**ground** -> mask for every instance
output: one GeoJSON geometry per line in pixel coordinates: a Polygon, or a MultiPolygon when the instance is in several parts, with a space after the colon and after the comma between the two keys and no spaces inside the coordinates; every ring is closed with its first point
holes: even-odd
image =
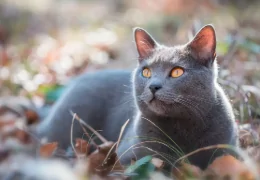
{"type": "Polygon", "coordinates": [[[258,144],[260,131],[260,88],[260,68],[259,64],[260,56],[260,22],[259,2],[241,0],[228,2],[217,0],[196,2],[191,0],[120,1],[120,0],[75,1],[69,0],[39,0],[34,2],[27,0],[1,0],[0,5],[0,108],[0,179],[19,179],[33,177],[40,179],[55,179],[64,180],[69,179],[106,178],[123,178],[131,176],[138,172],[139,178],[148,176],[152,179],[165,178],[161,173],[156,173],[163,167],[163,162],[148,156],[136,162],[128,168],[118,165],[116,155],[108,152],[115,142],[104,142],[95,152],[89,153],[89,143],[79,138],[70,152],[62,152],[57,149],[57,143],[45,144],[34,138],[33,134],[29,133],[27,128],[36,125],[45,118],[49,110],[62,93],[68,82],[80,73],[110,68],[131,69],[135,67],[137,61],[132,32],[133,27],[143,27],[159,41],[167,45],[174,45],[187,42],[192,34],[208,23],[213,24],[217,35],[217,52],[219,67],[219,82],[224,88],[230,98],[235,111],[236,119],[240,129],[240,143],[244,160],[236,160],[231,157],[222,157],[218,159],[205,171],[201,171],[196,167],[186,164],[178,170],[172,169],[176,179],[185,179],[194,178],[201,179],[205,177],[214,178],[229,176],[233,178],[256,179],[256,174],[259,174],[260,152],[258,144]],[[111,156],[103,168],[101,162],[111,156]],[[57,154],[59,158],[70,160],[64,162],[56,159],[57,154]]]}

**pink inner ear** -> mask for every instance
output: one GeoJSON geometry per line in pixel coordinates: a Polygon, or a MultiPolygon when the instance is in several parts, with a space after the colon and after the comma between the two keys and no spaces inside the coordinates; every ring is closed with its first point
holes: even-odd
{"type": "Polygon", "coordinates": [[[144,58],[148,57],[155,47],[155,42],[150,36],[150,35],[143,30],[141,29],[137,29],[135,32],[135,39],[137,48],[140,58],[144,58]]]}
{"type": "Polygon", "coordinates": [[[201,30],[192,41],[190,44],[190,46],[192,49],[193,53],[197,58],[202,59],[206,59],[214,57],[215,50],[216,46],[216,42],[215,33],[213,27],[209,26],[207,26],[201,29],[201,30]]]}

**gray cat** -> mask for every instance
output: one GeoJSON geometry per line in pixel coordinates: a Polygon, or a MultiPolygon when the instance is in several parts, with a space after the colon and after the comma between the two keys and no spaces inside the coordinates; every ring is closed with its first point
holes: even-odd
{"type": "MultiPolygon", "coordinates": [[[[84,74],[74,80],[62,97],[55,105],[47,119],[39,126],[38,133],[43,137],[47,137],[49,141],[58,141],[61,148],[70,147],[70,132],[72,117],[69,112],[71,110],[76,113],[86,122],[96,130],[102,130],[101,134],[110,141],[117,141],[122,125],[129,119],[117,151],[122,164],[129,164],[132,158],[140,158],[148,154],[157,156],[172,165],[178,158],[199,148],[219,144],[226,144],[237,146],[238,134],[231,105],[227,97],[217,82],[216,43],[215,30],[210,24],[202,28],[196,35],[193,40],[184,45],[171,47],[160,45],[144,30],[140,28],[134,28],[134,36],[139,57],[137,67],[133,72],[127,71],[102,71],[84,74]]],[[[187,158],[190,162],[204,169],[214,158],[227,152],[225,149],[214,149],[197,153],[187,158]]],[[[79,124],[75,122],[73,133],[73,138],[82,137],[83,131],[79,124]]]]}

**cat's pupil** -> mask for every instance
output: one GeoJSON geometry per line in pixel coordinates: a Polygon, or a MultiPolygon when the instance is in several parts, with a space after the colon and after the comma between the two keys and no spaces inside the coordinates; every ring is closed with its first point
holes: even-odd
{"type": "Polygon", "coordinates": [[[176,68],[172,70],[171,75],[172,77],[176,78],[182,75],[184,72],[182,68],[176,68]]]}
{"type": "Polygon", "coordinates": [[[149,78],[151,75],[151,71],[147,68],[145,68],[142,73],[144,77],[149,78]]]}

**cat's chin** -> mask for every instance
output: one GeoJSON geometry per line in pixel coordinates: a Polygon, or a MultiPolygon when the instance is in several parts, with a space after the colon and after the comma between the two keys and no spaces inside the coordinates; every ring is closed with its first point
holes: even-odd
{"type": "Polygon", "coordinates": [[[149,109],[155,113],[159,115],[165,115],[163,116],[167,115],[167,112],[168,114],[171,108],[171,105],[168,104],[162,101],[155,98],[152,99],[152,100],[146,103],[149,109]]]}

